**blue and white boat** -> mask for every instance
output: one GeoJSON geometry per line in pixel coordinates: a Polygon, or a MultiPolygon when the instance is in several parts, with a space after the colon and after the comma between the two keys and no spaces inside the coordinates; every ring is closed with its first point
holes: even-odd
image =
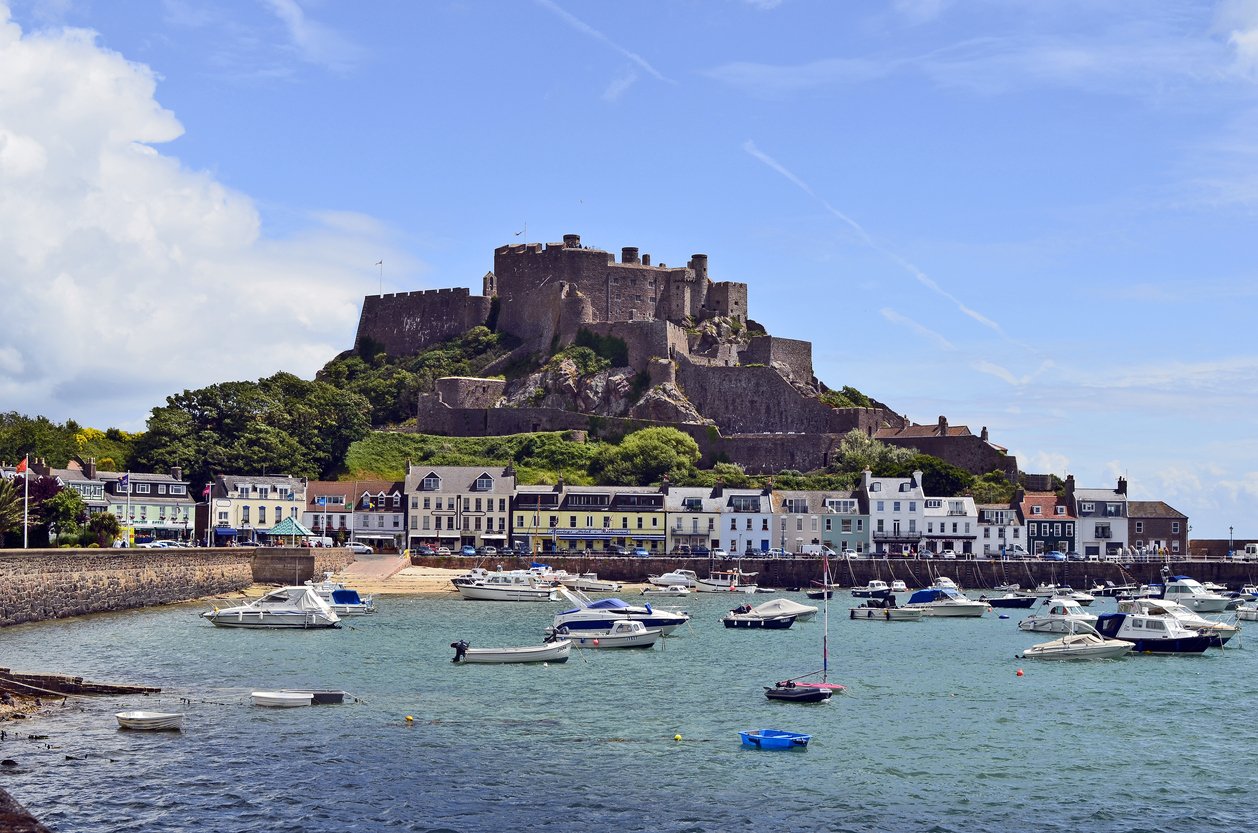
{"type": "Polygon", "coordinates": [[[922,609],[924,616],[949,617],[980,617],[989,609],[986,602],[972,600],[953,589],[942,585],[914,592],[905,607],[912,609],[922,609]]]}
{"type": "Polygon", "coordinates": [[[1100,614],[1095,628],[1104,638],[1125,640],[1134,644],[1133,653],[1204,653],[1211,644],[1212,637],[1186,627],[1173,617],[1119,612],[1100,614]]]}
{"type": "Polygon", "coordinates": [[[812,735],[773,729],[760,729],[739,732],[742,745],[758,749],[805,749],[812,735]]]}
{"type": "Polygon", "coordinates": [[[691,619],[686,612],[653,608],[649,603],[641,606],[630,604],[621,599],[613,597],[593,601],[582,593],[560,585],[557,592],[577,606],[554,615],[552,625],[556,631],[565,627],[570,634],[579,635],[585,632],[610,632],[616,622],[626,620],[638,621],[647,629],[658,629],[665,636],[691,619]]]}
{"type": "Polygon", "coordinates": [[[373,596],[361,596],[356,590],[345,587],[343,583],[333,580],[332,573],[325,573],[324,580],[317,584],[306,582],[329,606],[336,613],[341,616],[371,615],[376,612],[373,596]]]}

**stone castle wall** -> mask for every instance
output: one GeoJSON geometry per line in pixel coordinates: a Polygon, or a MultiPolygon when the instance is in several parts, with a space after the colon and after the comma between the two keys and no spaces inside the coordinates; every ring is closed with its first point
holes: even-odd
{"type": "Polygon", "coordinates": [[[741,357],[743,364],[762,364],[768,366],[779,364],[785,367],[797,382],[810,383],[813,378],[812,350],[811,342],[765,335],[751,338],[741,357]]]}
{"type": "Polygon", "coordinates": [[[472,295],[467,288],[445,288],[441,289],[370,296],[364,298],[355,344],[355,349],[360,346],[364,338],[372,339],[391,355],[410,355],[430,345],[459,336],[475,326],[485,324],[490,312],[491,298],[472,295]]]}
{"type": "Polygon", "coordinates": [[[721,366],[700,366],[684,360],[679,363],[677,376],[680,387],[704,416],[713,420],[725,434],[790,432],[799,433],[823,433],[842,432],[851,428],[850,419],[814,398],[803,395],[775,370],[769,367],[721,366]]]}
{"type": "MultiPolygon", "coordinates": [[[[259,553],[284,553],[281,549],[182,549],[178,550],[50,549],[0,553],[0,626],[48,620],[101,612],[141,608],[240,591],[263,579],[255,576],[253,565],[259,553]]],[[[342,568],[354,558],[347,549],[304,549],[306,573],[297,573],[301,581],[342,568]]],[[[291,571],[287,568],[275,583],[288,583],[291,571]]]]}
{"type": "Polygon", "coordinates": [[[475,408],[492,408],[503,395],[507,383],[503,380],[497,379],[462,377],[445,377],[435,380],[436,393],[442,402],[452,407],[475,408]]]}
{"type": "Polygon", "coordinates": [[[629,366],[640,372],[647,371],[651,358],[672,358],[679,355],[685,355],[688,349],[687,335],[684,329],[672,322],[661,320],[646,321],[591,323],[585,324],[580,328],[597,335],[619,338],[626,343],[629,366]]]}
{"type": "Polygon", "coordinates": [[[915,448],[919,451],[936,457],[974,474],[981,474],[996,470],[1004,472],[1011,483],[1017,481],[1017,459],[1014,455],[1003,454],[976,435],[962,436],[901,438],[881,438],[886,444],[915,448]]]}

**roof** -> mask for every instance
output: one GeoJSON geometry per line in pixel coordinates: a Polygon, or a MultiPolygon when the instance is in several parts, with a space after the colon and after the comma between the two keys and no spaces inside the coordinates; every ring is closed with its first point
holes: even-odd
{"type": "Polygon", "coordinates": [[[722,498],[713,496],[713,489],[709,487],[682,487],[670,486],[669,490],[664,499],[664,507],[671,512],[698,512],[719,513],[724,502],[722,498]],[[687,509],[686,502],[699,500],[699,507],[694,509],[687,509]]]}
{"type": "Polygon", "coordinates": [[[216,483],[230,492],[236,492],[240,485],[273,486],[281,486],[293,491],[305,488],[305,480],[287,475],[254,475],[222,474],[217,476],[216,483]]]}
{"type": "Polygon", "coordinates": [[[1128,517],[1141,519],[1162,518],[1181,520],[1188,518],[1185,514],[1175,509],[1162,501],[1128,501],[1128,517]]]}
{"type": "Polygon", "coordinates": [[[913,424],[899,429],[891,428],[881,428],[876,431],[875,438],[881,440],[888,438],[923,438],[945,436],[953,437],[973,435],[967,426],[946,426],[942,431],[938,424],[921,425],[913,424]]]}
{"type": "Polygon", "coordinates": [[[375,480],[322,481],[310,481],[307,485],[306,497],[307,511],[316,512],[324,511],[325,506],[316,502],[319,497],[330,497],[337,498],[337,502],[329,502],[328,506],[353,506],[365,492],[374,495],[384,494],[388,496],[404,493],[404,481],[375,480]]]}
{"type": "Polygon", "coordinates": [[[1075,519],[1075,515],[1070,514],[1068,502],[1053,492],[1028,492],[1024,496],[1020,509],[1024,519],[1037,518],[1053,518],[1075,519]],[[1057,514],[1057,506],[1063,506],[1066,510],[1065,514],[1057,514]],[[1040,513],[1036,515],[1032,509],[1036,506],[1040,506],[1040,513]]]}
{"type": "Polygon", "coordinates": [[[412,463],[408,468],[404,483],[404,490],[408,493],[421,491],[420,486],[423,480],[431,474],[436,476],[441,480],[440,491],[457,493],[470,492],[475,481],[484,474],[492,478],[493,485],[490,491],[494,493],[509,493],[515,491],[515,477],[513,471],[498,465],[474,467],[466,466],[432,466],[412,463]]]}
{"type": "Polygon", "coordinates": [[[273,536],[312,536],[314,533],[292,517],[286,517],[276,525],[265,531],[265,534],[273,536]]]}

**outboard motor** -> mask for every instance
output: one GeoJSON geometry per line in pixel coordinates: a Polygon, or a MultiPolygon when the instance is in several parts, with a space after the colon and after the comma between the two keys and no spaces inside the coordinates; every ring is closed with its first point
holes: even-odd
{"type": "Polygon", "coordinates": [[[469,647],[469,643],[463,639],[450,643],[450,647],[455,650],[455,655],[451,661],[456,663],[464,658],[469,647]]]}

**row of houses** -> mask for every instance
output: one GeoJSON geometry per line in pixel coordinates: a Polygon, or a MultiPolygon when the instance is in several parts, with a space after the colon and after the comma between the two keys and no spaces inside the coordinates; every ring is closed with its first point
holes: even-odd
{"type": "Polygon", "coordinates": [[[735,554],[828,547],[836,552],[900,554],[926,552],[995,557],[1003,553],[1060,551],[1092,557],[1154,551],[1175,555],[1188,553],[1188,518],[1162,501],[1129,501],[1126,480],[1119,477],[1115,488],[1077,489],[1069,476],[1061,492],[1019,490],[1008,504],[976,504],[971,497],[936,497],[925,494],[921,471],[906,477],[876,477],[866,470],[857,489],[822,491],[674,486],[666,480],[657,487],[546,485],[517,485],[514,469],[409,465],[405,480],[314,481],[283,475],[219,475],[195,497],[178,466],[163,474],[100,472],[91,461],[53,470],[37,460],[30,470],[79,491],[91,512],[112,511],[138,538],[208,541],[216,546],[265,540],[265,531],[287,518],[299,521],[317,535],[368,543],[387,549],[490,547],[534,552],[605,551],[640,548],[652,553],[722,550],[735,554]]]}

